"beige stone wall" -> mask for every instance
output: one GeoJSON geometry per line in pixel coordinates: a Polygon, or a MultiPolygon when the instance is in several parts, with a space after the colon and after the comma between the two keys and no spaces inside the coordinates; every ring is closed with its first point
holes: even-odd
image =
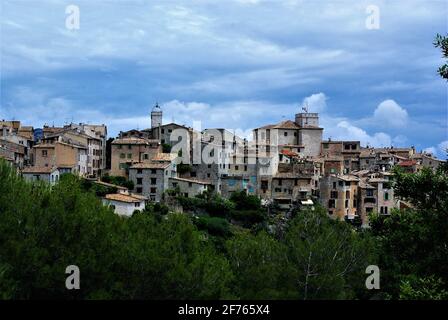
{"type": "Polygon", "coordinates": [[[128,145],[122,144],[112,144],[111,149],[111,169],[110,174],[114,176],[120,176],[127,177],[128,175],[127,170],[123,168],[124,165],[129,164],[143,162],[150,162],[153,157],[157,154],[161,152],[161,146],[153,147],[147,145],[139,144],[128,145]]]}

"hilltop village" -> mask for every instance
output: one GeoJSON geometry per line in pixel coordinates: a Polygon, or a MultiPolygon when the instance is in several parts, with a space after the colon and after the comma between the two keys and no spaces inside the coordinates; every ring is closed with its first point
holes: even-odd
{"type": "Polygon", "coordinates": [[[39,129],[24,125],[19,121],[0,121],[0,157],[12,164],[25,179],[32,181],[44,181],[52,185],[56,184],[64,173],[71,173],[79,176],[86,181],[108,191],[101,194],[103,203],[112,207],[117,214],[127,216],[142,210],[150,203],[162,203],[183,212],[182,204],[172,202],[174,194],[190,199],[206,193],[214,193],[229,199],[233,193],[243,191],[247,194],[257,196],[265,207],[274,207],[285,212],[305,206],[313,207],[317,203],[324,207],[330,217],[367,226],[369,214],[373,212],[388,216],[393,208],[405,208],[411,205],[395,197],[391,180],[394,166],[398,166],[409,172],[417,172],[424,167],[437,168],[443,161],[428,153],[416,151],[414,147],[400,148],[390,147],[384,148],[362,147],[359,141],[343,141],[323,140],[323,128],[319,126],[319,115],[305,110],[296,114],[294,120],[288,120],[254,129],[250,141],[222,128],[211,128],[200,131],[175,123],[163,124],[163,111],[157,104],[151,111],[151,127],[143,130],[136,129],[122,132],[114,139],[108,139],[106,125],[76,124],[72,123],[62,127],[46,126],[39,129]]]}

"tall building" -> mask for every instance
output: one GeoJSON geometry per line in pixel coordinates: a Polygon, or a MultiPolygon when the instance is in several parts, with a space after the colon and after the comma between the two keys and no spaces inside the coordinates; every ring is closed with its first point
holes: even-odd
{"type": "Polygon", "coordinates": [[[162,111],[158,103],[156,103],[151,112],[151,126],[152,130],[153,128],[160,127],[162,124],[162,111]]]}

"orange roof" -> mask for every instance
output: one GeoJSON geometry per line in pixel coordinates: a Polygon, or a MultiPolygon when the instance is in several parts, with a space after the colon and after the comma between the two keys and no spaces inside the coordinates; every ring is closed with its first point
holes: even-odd
{"type": "Polygon", "coordinates": [[[418,163],[414,160],[407,160],[405,161],[401,161],[397,164],[400,166],[405,167],[410,167],[415,165],[418,163]]]}
{"type": "Polygon", "coordinates": [[[108,200],[123,202],[130,203],[134,203],[143,201],[142,197],[138,196],[138,198],[132,195],[118,194],[107,194],[104,198],[108,200]]]}
{"type": "Polygon", "coordinates": [[[57,170],[56,168],[50,167],[27,167],[22,170],[22,173],[51,173],[57,170]]]}
{"type": "Polygon", "coordinates": [[[159,153],[154,157],[151,159],[154,161],[172,161],[176,156],[175,154],[167,153],[159,153]]]}
{"type": "Polygon", "coordinates": [[[280,151],[280,153],[286,156],[291,157],[297,157],[298,155],[297,153],[287,149],[284,149],[280,151]]]}

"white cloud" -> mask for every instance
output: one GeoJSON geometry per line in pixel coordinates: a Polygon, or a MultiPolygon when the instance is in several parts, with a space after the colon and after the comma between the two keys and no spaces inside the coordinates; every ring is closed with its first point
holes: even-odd
{"type": "Polygon", "coordinates": [[[321,92],[319,93],[313,94],[310,96],[303,99],[303,105],[308,107],[309,108],[309,112],[315,112],[319,113],[323,112],[326,108],[326,102],[327,98],[325,94],[321,92]]]}
{"type": "Polygon", "coordinates": [[[383,132],[378,132],[370,135],[363,129],[353,125],[347,120],[337,122],[336,126],[325,127],[324,133],[328,137],[330,137],[334,140],[351,140],[360,141],[363,146],[367,145],[377,147],[386,147],[392,145],[392,138],[387,134],[383,132]]]}
{"type": "Polygon", "coordinates": [[[430,147],[423,149],[424,154],[425,153],[428,153],[433,155],[437,155],[437,151],[435,147],[430,147]]]}
{"type": "Polygon", "coordinates": [[[448,151],[448,140],[445,140],[438,144],[439,155],[443,158],[446,158],[448,151]]]}
{"type": "Polygon", "coordinates": [[[380,125],[384,127],[392,126],[393,127],[403,127],[407,125],[408,119],[408,114],[406,110],[399,105],[393,100],[388,100],[382,101],[374,111],[373,120],[375,124],[380,125]]]}

